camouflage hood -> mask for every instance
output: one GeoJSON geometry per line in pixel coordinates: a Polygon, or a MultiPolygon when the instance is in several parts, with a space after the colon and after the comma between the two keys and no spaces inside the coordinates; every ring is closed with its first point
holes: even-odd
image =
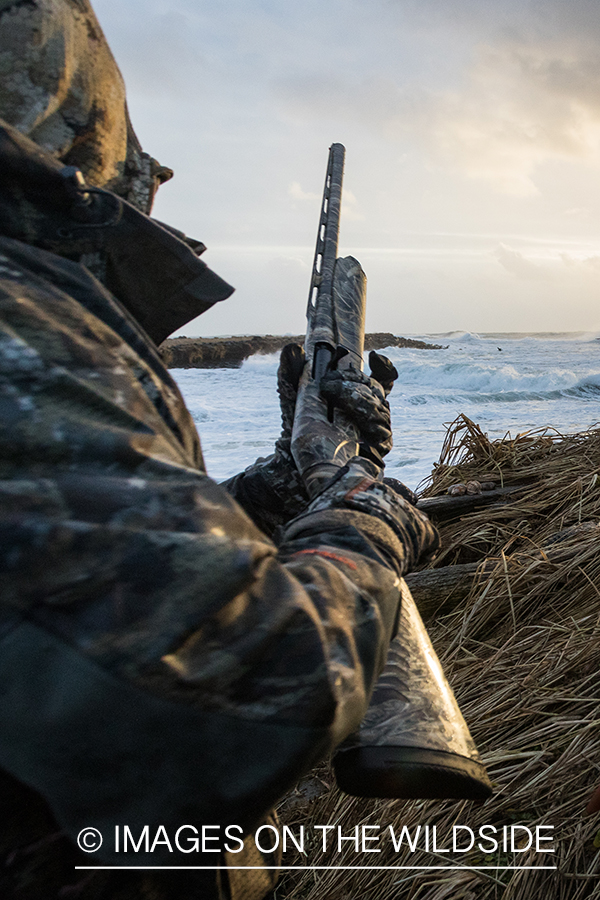
{"type": "Polygon", "coordinates": [[[151,219],[125,200],[110,191],[89,187],[82,181],[80,171],[71,166],[64,166],[15,129],[0,120],[0,234],[49,251],[86,266],[118,299],[135,318],[157,345],[170,334],[233,292],[233,288],[207,267],[196,255],[205,248],[201,243],[186,240],[185,236],[151,219]]]}
{"type": "Polygon", "coordinates": [[[0,74],[0,116],[61,162],[79,167],[88,183],[111,190],[148,214],[158,185],[172,177],[173,172],[144,153],[131,125],[127,109],[123,79],[88,0],[0,0],[0,56],[3,62],[0,74]]]}

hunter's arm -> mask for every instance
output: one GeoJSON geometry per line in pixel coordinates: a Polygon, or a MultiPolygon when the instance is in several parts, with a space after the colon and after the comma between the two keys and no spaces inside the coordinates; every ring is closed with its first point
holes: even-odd
{"type": "Polygon", "coordinates": [[[290,526],[279,552],[224,490],[204,475],[195,431],[176,388],[151,346],[110,294],[81,267],[10,240],[2,240],[4,268],[0,294],[2,390],[2,615],[0,677],[6,689],[0,701],[0,765],[42,793],[71,834],[94,812],[96,828],[120,822],[182,825],[193,814],[196,822],[235,822],[250,827],[296,779],[358,724],[383,661],[398,611],[397,579],[412,551],[383,512],[380,519],[334,493],[290,526]],[[60,772],[71,774],[68,790],[60,772]]]}

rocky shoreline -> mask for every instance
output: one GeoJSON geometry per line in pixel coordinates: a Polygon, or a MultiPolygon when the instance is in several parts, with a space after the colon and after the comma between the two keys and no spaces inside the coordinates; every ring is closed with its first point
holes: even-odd
{"type": "MultiPolygon", "coordinates": [[[[204,338],[193,338],[181,337],[169,339],[163,342],[159,348],[164,362],[168,368],[239,368],[244,360],[255,354],[267,354],[278,352],[286,344],[292,342],[304,344],[304,335],[293,336],[261,335],[241,336],[204,338]]],[[[433,350],[446,349],[440,345],[398,336],[388,333],[371,333],[365,335],[365,350],[393,347],[433,350]]]]}

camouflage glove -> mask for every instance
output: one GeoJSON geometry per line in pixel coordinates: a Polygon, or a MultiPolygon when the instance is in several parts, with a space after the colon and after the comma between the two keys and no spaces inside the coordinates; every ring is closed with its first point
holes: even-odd
{"type": "MultiPolygon", "coordinates": [[[[340,408],[358,426],[361,436],[359,451],[361,456],[371,460],[381,467],[385,465],[382,458],[390,451],[393,445],[389,404],[387,398],[399,373],[389,359],[373,350],[369,356],[370,378],[353,369],[346,372],[342,378],[338,372],[329,373],[325,378],[321,390],[324,398],[340,408]]],[[[392,477],[384,477],[383,482],[415,507],[417,503],[417,495],[399,480],[392,477]]]]}
{"type": "Polygon", "coordinates": [[[370,459],[382,468],[384,466],[383,457],[390,452],[393,442],[389,404],[386,398],[399,374],[389,359],[371,350],[369,358],[371,377],[351,367],[343,371],[339,370],[326,373],[321,382],[321,394],[323,398],[341,411],[357,427],[360,437],[360,455],[370,459]]]}
{"type": "Polygon", "coordinates": [[[399,575],[403,575],[434,556],[440,546],[439,534],[428,518],[399,493],[380,480],[378,466],[361,457],[356,457],[343,467],[327,486],[310,504],[306,512],[289,526],[285,534],[286,541],[314,533],[325,533],[339,529],[343,525],[351,524],[363,534],[399,575]],[[354,513],[349,520],[348,512],[354,513]]]}
{"type": "Polygon", "coordinates": [[[275,453],[265,458],[260,458],[243,472],[224,482],[224,486],[243,508],[262,531],[273,538],[278,528],[304,511],[308,503],[308,496],[291,454],[290,446],[298,385],[305,361],[304,350],[298,344],[288,344],[282,349],[277,376],[282,422],[282,432],[275,445],[275,453]]]}
{"type": "MultiPolygon", "coordinates": [[[[278,528],[302,513],[308,505],[308,495],[293,459],[290,448],[298,385],[305,363],[305,352],[298,344],[288,344],[282,349],[277,376],[282,422],[282,432],[275,446],[275,453],[268,457],[259,459],[242,473],[224,482],[226,488],[242,506],[261,530],[273,538],[278,528]]],[[[369,361],[372,378],[354,369],[328,373],[323,381],[322,392],[324,398],[338,408],[356,425],[361,437],[360,452],[381,467],[384,465],[382,458],[391,449],[392,441],[389,405],[386,398],[398,373],[388,359],[371,350],[369,361]]],[[[408,489],[401,486],[403,496],[407,496],[408,489]]]]}

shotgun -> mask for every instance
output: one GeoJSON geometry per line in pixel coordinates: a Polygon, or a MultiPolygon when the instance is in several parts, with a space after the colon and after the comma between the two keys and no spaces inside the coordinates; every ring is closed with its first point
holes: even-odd
{"type": "MultiPolygon", "coordinates": [[[[406,583],[399,579],[400,612],[398,633],[390,645],[387,663],[377,683],[361,727],[339,747],[334,757],[334,769],[340,789],[357,796],[412,799],[485,799],[493,792],[487,774],[406,583]]],[[[305,346],[306,362],[299,386],[292,434],[292,452],[310,497],[316,496],[348,461],[359,454],[359,436],[355,425],[320,397],[319,386],[325,371],[353,366],[362,371],[366,298],[366,277],[359,263],[353,257],[337,258],[341,197],[345,150],[341,144],[333,144],[330,149],[309,293],[305,346]],[[326,427],[333,422],[337,428],[326,427]]]]}

